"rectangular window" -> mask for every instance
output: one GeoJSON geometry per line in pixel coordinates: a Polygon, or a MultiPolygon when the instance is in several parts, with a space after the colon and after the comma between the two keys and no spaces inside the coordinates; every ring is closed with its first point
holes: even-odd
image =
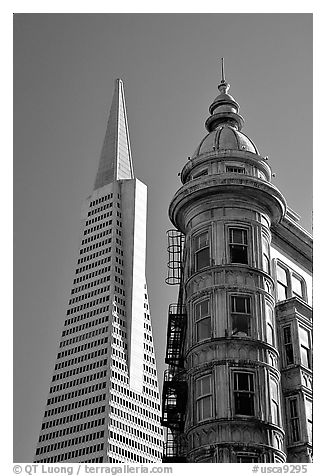
{"type": "Polygon", "coordinates": [[[287,326],[283,328],[283,329],[284,351],[285,349],[285,361],[286,365],[290,365],[294,363],[294,357],[292,339],[291,330],[291,326],[287,326]]]}
{"type": "Polygon", "coordinates": [[[272,309],[269,305],[266,305],[266,339],[268,343],[274,346],[275,345],[274,326],[273,310],[272,309]]]}
{"type": "Polygon", "coordinates": [[[245,372],[233,372],[233,384],[234,406],[234,410],[236,415],[246,415],[250,416],[254,415],[254,383],[253,374],[245,372]]]}
{"type": "Polygon", "coordinates": [[[305,281],[302,277],[292,270],[285,265],[277,264],[277,293],[278,301],[284,300],[293,297],[298,297],[302,299],[307,300],[306,292],[305,281]]]}
{"type": "Polygon", "coordinates": [[[263,260],[263,269],[266,273],[270,274],[270,264],[269,249],[269,245],[267,240],[263,236],[262,242],[263,260]]]}
{"type": "Polygon", "coordinates": [[[249,336],[250,332],[251,306],[250,297],[238,296],[231,296],[231,315],[232,335],[243,336],[249,336]]]}
{"type": "Polygon", "coordinates": [[[237,454],[237,463],[249,463],[258,462],[258,456],[246,454],[237,454]]]}
{"type": "Polygon", "coordinates": [[[301,364],[305,366],[306,367],[311,368],[311,352],[310,337],[309,332],[305,329],[303,327],[299,326],[299,338],[300,342],[301,360],[301,364]]]}
{"type": "Polygon", "coordinates": [[[212,417],[212,392],[211,375],[206,375],[196,380],[196,401],[197,417],[197,421],[202,421],[208,419],[212,417]]]}
{"type": "Polygon", "coordinates": [[[307,430],[308,440],[311,444],[312,440],[312,401],[307,399],[305,399],[306,418],[307,424],[307,430]]]}
{"type": "Polygon", "coordinates": [[[292,277],[292,291],[293,295],[298,297],[303,298],[303,280],[299,277],[293,274],[292,277]]]}
{"type": "Polygon", "coordinates": [[[300,420],[298,412],[298,403],[297,398],[292,398],[288,400],[289,404],[289,411],[290,433],[290,439],[292,443],[294,443],[300,441],[300,420]]]}
{"type": "Polygon", "coordinates": [[[204,232],[199,235],[196,236],[194,240],[195,258],[195,267],[196,271],[197,271],[205,267],[210,266],[210,252],[209,247],[208,232],[204,232]]]}
{"type": "Polygon", "coordinates": [[[195,305],[195,312],[196,330],[196,334],[197,342],[211,337],[211,319],[210,312],[209,299],[205,299],[205,300],[200,302],[195,305]]]}
{"type": "Polygon", "coordinates": [[[289,292],[288,275],[286,269],[278,265],[277,266],[277,291],[278,301],[281,301],[287,299],[289,292]]]}
{"type": "Polygon", "coordinates": [[[239,228],[229,228],[229,243],[230,261],[231,263],[248,264],[248,234],[247,230],[239,228]]]}
{"type": "Polygon", "coordinates": [[[272,423],[279,425],[280,423],[279,402],[278,387],[278,386],[277,382],[273,379],[270,379],[270,385],[271,403],[271,407],[272,423]]]}
{"type": "Polygon", "coordinates": [[[229,173],[239,173],[243,174],[245,173],[245,169],[243,167],[227,166],[226,168],[226,172],[229,173]]]}

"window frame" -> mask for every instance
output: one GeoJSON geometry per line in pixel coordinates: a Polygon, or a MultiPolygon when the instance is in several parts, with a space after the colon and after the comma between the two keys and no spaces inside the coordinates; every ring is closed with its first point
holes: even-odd
{"type": "Polygon", "coordinates": [[[194,268],[195,272],[199,271],[205,268],[207,268],[211,266],[211,259],[210,238],[210,234],[208,229],[206,230],[205,230],[195,234],[192,238],[193,254],[194,264],[194,268]],[[198,254],[206,250],[208,250],[208,264],[201,267],[198,267],[198,254]],[[200,246],[200,237],[204,236],[205,234],[206,236],[206,243],[204,246],[200,246]],[[198,249],[197,246],[197,239],[198,241],[198,249]]]}
{"type": "Polygon", "coordinates": [[[304,278],[297,273],[293,271],[291,273],[291,286],[292,296],[300,298],[306,301],[305,282],[304,278]],[[296,279],[299,283],[300,281],[301,289],[301,294],[298,294],[298,293],[294,291],[293,280],[296,279]]]}
{"type": "MultiPolygon", "coordinates": [[[[232,293],[230,296],[230,327],[232,336],[236,336],[238,334],[234,332],[234,328],[233,321],[237,318],[241,318],[241,317],[246,319],[248,324],[247,328],[246,337],[252,336],[252,296],[247,294],[236,294],[232,293]],[[236,299],[245,299],[244,303],[245,311],[249,312],[240,312],[236,310],[236,299]]],[[[241,332],[240,330],[236,332],[241,332]]],[[[240,335],[239,337],[244,337],[240,335]]]]}
{"type": "Polygon", "coordinates": [[[265,303],[265,310],[266,336],[266,342],[271,345],[275,347],[276,342],[275,333],[275,322],[274,311],[272,306],[266,302],[265,303]],[[272,342],[269,341],[269,334],[268,329],[270,329],[272,340],[272,342]]]}
{"type": "Polygon", "coordinates": [[[234,165],[230,165],[226,164],[226,173],[237,173],[245,175],[246,173],[246,168],[243,166],[234,165]],[[230,169],[237,169],[235,170],[228,170],[230,169]]]}
{"type": "Polygon", "coordinates": [[[241,452],[237,452],[236,455],[236,463],[258,463],[259,461],[259,457],[257,454],[241,452]],[[244,459],[247,461],[239,461],[239,459],[244,459]],[[250,459],[251,461],[248,460],[250,459]]]}
{"type": "Polygon", "coordinates": [[[289,324],[282,326],[282,337],[284,349],[283,358],[284,363],[285,367],[287,367],[291,365],[294,365],[295,361],[295,355],[293,341],[293,335],[292,326],[289,322],[289,324]],[[291,349],[292,357],[292,362],[288,362],[288,353],[287,349],[291,349]],[[286,330],[289,329],[289,336],[290,338],[288,342],[286,342],[285,330],[286,330]]]}
{"type": "Polygon", "coordinates": [[[196,421],[199,422],[205,421],[211,419],[213,416],[213,394],[212,375],[211,373],[207,373],[195,379],[195,397],[196,403],[195,407],[196,411],[196,421]],[[200,382],[208,378],[209,380],[209,392],[205,393],[202,393],[202,383],[200,391],[198,391],[198,386],[200,382]],[[209,403],[209,416],[204,417],[204,404],[203,402],[207,399],[209,403]]]}
{"type": "Polygon", "coordinates": [[[212,335],[212,325],[211,306],[210,297],[205,297],[200,300],[194,303],[193,311],[195,326],[195,338],[196,342],[201,342],[204,340],[210,339],[212,335]],[[198,326],[204,321],[208,320],[209,319],[210,336],[209,337],[205,337],[200,339],[199,336],[198,326]],[[196,310],[205,302],[207,302],[208,311],[207,315],[200,315],[198,318],[196,310]]]}
{"type": "Polygon", "coordinates": [[[267,237],[263,232],[262,234],[262,268],[267,274],[271,274],[271,268],[270,249],[270,245],[269,241],[267,237]]]}
{"type": "Polygon", "coordinates": [[[299,400],[297,395],[295,395],[287,398],[288,417],[289,425],[289,441],[294,444],[300,442],[302,439],[301,424],[300,419],[299,400]],[[292,415],[292,412],[293,408],[296,414],[292,415]],[[293,402],[296,405],[292,405],[293,402]],[[297,436],[297,439],[294,438],[297,436]]]}
{"type": "Polygon", "coordinates": [[[306,397],[304,398],[305,402],[305,412],[306,420],[307,434],[307,438],[310,443],[312,443],[312,437],[313,417],[313,403],[312,399],[306,397]],[[308,412],[307,403],[310,407],[311,404],[311,415],[309,411],[309,414],[308,412]]]}
{"type": "Polygon", "coordinates": [[[242,265],[240,264],[246,265],[250,265],[249,245],[250,239],[250,228],[242,225],[232,224],[227,225],[226,231],[227,235],[227,249],[228,263],[233,264],[242,265]],[[233,255],[235,252],[241,250],[245,255],[245,260],[240,261],[234,260],[233,255]],[[243,233],[243,237],[241,242],[237,242],[234,238],[234,232],[239,232],[243,233]]]}
{"type": "Polygon", "coordinates": [[[275,261],[275,270],[276,292],[277,302],[283,301],[295,297],[301,299],[306,302],[308,302],[307,287],[306,281],[304,277],[294,270],[289,266],[277,258],[275,261]],[[278,268],[280,268],[285,272],[287,281],[286,286],[279,280],[278,275],[278,268]],[[301,286],[301,295],[294,291],[293,280],[295,279],[300,282],[301,286]],[[279,292],[279,285],[283,286],[285,290],[285,298],[280,299],[279,292]]]}
{"type": "Polygon", "coordinates": [[[240,416],[251,417],[256,415],[256,406],[255,401],[256,397],[255,384],[255,373],[247,370],[248,369],[238,369],[236,370],[232,370],[232,404],[233,412],[235,416],[240,416]],[[240,404],[236,402],[240,397],[240,395],[247,395],[248,400],[250,403],[251,413],[245,413],[237,411],[237,407],[240,404]],[[236,388],[236,382],[239,386],[239,380],[235,377],[239,375],[248,375],[249,390],[236,388]]]}
{"type": "Polygon", "coordinates": [[[288,268],[284,266],[278,261],[277,260],[276,267],[276,283],[277,297],[277,301],[283,301],[289,298],[290,296],[290,278],[288,270],[288,268]],[[285,283],[279,279],[278,268],[282,269],[285,273],[286,281],[285,283]],[[285,295],[285,298],[280,298],[279,285],[280,287],[281,285],[285,295]]]}
{"type": "Polygon", "coordinates": [[[281,424],[280,404],[279,391],[279,385],[277,381],[272,377],[270,377],[269,382],[270,383],[269,387],[270,393],[271,415],[272,423],[278,426],[282,425],[281,424]],[[276,409],[276,414],[274,414],[274,409],[276,409]]]}
{"type": "Polygon", "coordinates": [[[299,323],[298,324],[298,330],[300,354],[300,362],[305,368],[312,369],[312,363],[311,359],[312,355],[312,346],[311,335],[311,331],[304,326],[299,323]],[[305,333],[306,331],[308,342],[308,347],[305,345],[303,345],[300,333],[300,329],[302,329],[305,333]],[[307,366],[303,361],[303,348],[306,352],[305,353],[307,360],[307,366]]]}

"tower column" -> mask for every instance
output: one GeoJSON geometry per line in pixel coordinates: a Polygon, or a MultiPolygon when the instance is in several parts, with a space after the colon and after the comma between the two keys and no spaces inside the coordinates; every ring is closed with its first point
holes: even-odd
{"type": "Polygon", "coordinates": [[[242,133],[243,119],[238,113],[239,105],[228,93],[229,85],[223,80],[219,86],[220,93],[210,107],[210,116],[205,123],[208,133],[181,172],[182,187],[177,191],[170,204],[169,213],[171,221],[184,238],[183,257],[181,268],[179,298],[185,309],[186,329],[182,351],[184,366],[182,370],[170,367],[175,382],[183,381],[187,388],[187,402],[184,418],[184,427],[175,439],[186,443],[184,453],[188,462],[286,462],[280,386],[280,359],[276,338],[274,279],[272,275],[270,256],[272,229],[286,214],[286,203],[280,192],[270,183],[271,171],[265,158],[260,155],[254,143],[242,133]]]}

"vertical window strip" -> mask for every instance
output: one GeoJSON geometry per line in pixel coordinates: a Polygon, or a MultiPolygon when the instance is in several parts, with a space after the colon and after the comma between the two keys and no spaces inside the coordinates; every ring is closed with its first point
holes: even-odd
{"type": "Polygon", "coordinates": [[[210,305],[209,298],[195,304],[194,310],[195,310],[196,333],[196,337],[197,341],[200,341],[211,337],[211,324],[210,305]]]}
{"type": "Polygon", "coordinates": [[[254,375],[248,372],[233,372],[233,383],[234,405],[234,410],[236,415],[243,415],[254,416],[254,375]]]}
{"type": "Polygon", "coordinates": [[[212,417],[212,388],[211,375],[206,375],[196,380],[196,398],[197,420],[202,421],[208,419],[212,417]]]}
{"type": "Polygon", "coordinates": [[[231,263],[248,264],[248,230],[241,228],[235,228],[231,227],[233,228],[229,228],[229,249],[230,261],[231,263]]]}
{"type": "Polygon", "coordinates": [[[298,401],[296,397],[288,400],[289,410],[290,433],[290,439],[292,443],[294,443],[300,441],[301,437],[300,432],[300,420],[298,410],[298,401]]]}

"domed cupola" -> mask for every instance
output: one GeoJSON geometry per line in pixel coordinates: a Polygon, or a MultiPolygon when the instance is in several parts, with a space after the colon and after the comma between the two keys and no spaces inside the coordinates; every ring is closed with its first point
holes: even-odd
{"type": "Polygon", "coordinates": [[[253,141],[243,133],[242,134],[241,130],[245,121],[239,113],[239,105],[232,96],[228,93],[230,86],[225,80],[224,75],[224,65],[222,61],[222,79],[218,87],[220,93],[214,100],[209,109],[210,115],[206,121],[205,126],[209,133],[201,142],[192,157],[213,151],[224,150],[235,150],[248,151],[259,155],[259,151],[253,141]]]}
{"type": "Polygon", "coordinates": [[[206,153],[225,149],[234,150],[248,151],[259,155],[259,151],[253,141],[235,127],[224,123],[218,126],[216,130],[214,130],[204,137],[195,151],[193,157],[206,153]]]}
{"type": "Polygon", "coordinates": [[[216,129],[218,125],[223,124],[232,126],[238,130],[242,129],[244,122],[243,118],[238,113],[239,109],[239,105],[234,99],[228,92],[230,86],[223,77],[218,87],[220,93],[209,107],[209,111],[211,115],[206,121],[205,126],[209,133],[216,129]]]}

